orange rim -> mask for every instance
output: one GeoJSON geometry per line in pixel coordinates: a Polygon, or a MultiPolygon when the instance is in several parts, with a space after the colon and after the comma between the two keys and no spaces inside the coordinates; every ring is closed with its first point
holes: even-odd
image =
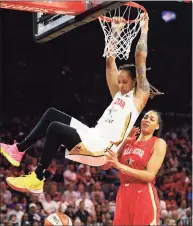
{"type": "MultiPolygon", "coordinates": [[[[131,6],[135,8],[139,8],[143,10],[144,14],[145,15],[141,18],[139,19],[129,20],[125,20],[123,17],[121,22],[126,23],[131,23],[140,21],[144,18],[146,17],[147,13],[146,9],[141,5],[137,3],[133,2],[128,2],[122,5],[131,6]]],[[[99,18],[104,21],[106,22],[110,22],[114,21],[114,19],[109,17],[104,16],[100,16],[99,18]]]]}

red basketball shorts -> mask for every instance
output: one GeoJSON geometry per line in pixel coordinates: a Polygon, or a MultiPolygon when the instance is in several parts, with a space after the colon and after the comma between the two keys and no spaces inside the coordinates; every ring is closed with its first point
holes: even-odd
{"type": "Polygon", "coordinates": [[[113,225],[119,226],[140,225],[159,225],[160,210],[160,206],[158,197],[157,192],[153,184],[149,183],[145,184],[135,183],[129,183],[127,184],[122,184],[119,189],[116,200],[116,208],[113,225]]]}

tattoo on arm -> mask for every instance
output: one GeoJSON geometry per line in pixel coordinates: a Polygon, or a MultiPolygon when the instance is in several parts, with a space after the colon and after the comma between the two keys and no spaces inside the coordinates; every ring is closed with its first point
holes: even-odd
{"type": "Polygon", "coordinates": [[[146,92],[150,90],[149,82],[147,81],[146,74],[146,63],[147,45],[147,35],[146,33],[142,33],[138,42],[136,49],[136,65],[137,83],[137,87],[143,91],[146,92]],[[141,57],[140,53],[143,53],[143,57],[141,57]],[[144,53],[146,53],[145,55],[144,57],[144,53]]]}
{"type": "Polygon", "coordinates": [[[136,48],[136,53],[139,52],[147,52],[147,34],[142,33],[136,48]]]}
{"type": "Polygon", "coordinates": [[[150,90],[150,86],[148,81],[146,77],[146,70],[145,63],[142,67],[142,65],[136,68],[137,76],[137,87],[143,91],[146,92],[150,90]]]}

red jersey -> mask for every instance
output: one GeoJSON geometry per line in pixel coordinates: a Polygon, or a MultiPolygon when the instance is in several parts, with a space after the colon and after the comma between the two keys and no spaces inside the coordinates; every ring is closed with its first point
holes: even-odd
{"type": "MultiPolygon", "coordinates": [[[[123,148],[123,152],[121,156],[120,161],[121,163],[132,168],[140,170],[144,170],[146,168],[149,161],[153,152],[153,147],[155,143],[155,141],[159,138],[155,137],[152,137],[152,138],[146,141],[138,141],[132,142],[125,144],[123,148]]],[[[136,182],[139,181],[131,176],[124,174],[120,172],[120,179],[121,183],[132,182],[136,182]]]]}
{"type": "MultiPolygon", "coordinates": [[[[124,174],[120,171],[120,178],[121,184],[118,191],[116,199],[116,209],[114,217],[113,226],[128,225],[159,225],[160,209],[159,199],[157,193],[156,189],[153,182],[147,183],[149,182],[140,181],[128,175],[124,174]]],[[[146,141],[135,141],[133,140],[129,143],[125,145],[119,161],[123,164],[132,168],[140,170],[144,170],[146,168],[149,161],[152,155],[155,142],[158,138],[157,137],[153,137],[146,141]]]]}

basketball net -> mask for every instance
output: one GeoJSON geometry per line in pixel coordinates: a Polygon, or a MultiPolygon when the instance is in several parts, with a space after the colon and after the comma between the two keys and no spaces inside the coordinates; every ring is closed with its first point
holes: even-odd
{"type": "Polygon", "coordinates": [[[142,21],[145,16],[145,13],[143,18],[141,14],[145,12],[146,14],[146,11],[144,7],[138,4],[133,2],[130,2],[125,5],[112,11],[113,12],[109,12],[104,16],[100,16],[99,19],[102,28],[104,33],[105,39],[105,47],[103,57],[109,58],[108,57],[112,56],[121,60],[123,59],[127,60],[129,57],[132,42],[139,32],[142,25],[142,21]]]}

